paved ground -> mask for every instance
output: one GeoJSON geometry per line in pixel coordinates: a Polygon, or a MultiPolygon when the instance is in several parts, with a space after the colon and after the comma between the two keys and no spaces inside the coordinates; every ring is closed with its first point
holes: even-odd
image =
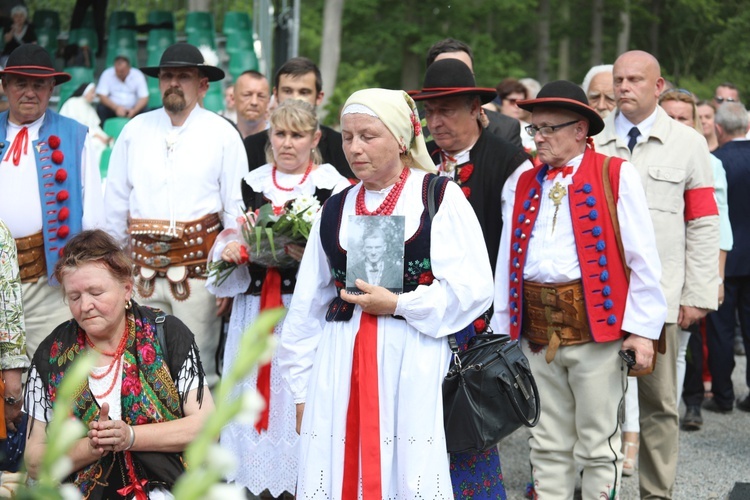
{"type": "MultiPolygon", "coordinates": [[[[674,492],[674,500],[693,500],[726,499],[737,482],[750,484],[750,414],[735,409],[733,413],[724,415],[703,411],[704,425],[700,432],[681,432],[680,439],[678,474],[674,492]]],[[[503,441],[500,446],[505,483],[509,500],[519,500],[524,498],[525,487],[529,477],[528,458],[528,432],[524,428],[503,441]]],[[[746,357],[736,357],[736,366],[733,377],[737,396],[744,396],[748,390],[745,383],[746,357]]],[[[638,499],[638,473],[632,477],[624,478],[620,498],[625,500],[638,499]]],[[[750,500],[750,496],[736,500],[750,500]]],[[[684,411],[684,405],[681,409],[681,416],[684,411]]]]}

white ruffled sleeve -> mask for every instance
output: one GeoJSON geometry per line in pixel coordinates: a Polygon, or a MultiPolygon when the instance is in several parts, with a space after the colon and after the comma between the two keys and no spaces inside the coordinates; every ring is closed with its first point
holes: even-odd
{"type": "Polygon", "coordinates": [[[312,227],[297,277],[297,285],[283,326],[280,345],[277,353],[278,363],[283,378],[291,390],[295,403],[305,402],[308,380],[319,341],[325,326],[325,318],[329,303],[336,297],[336,291],[327,258],[322,246],[320,236],[320,219],[312,227]]]}
{"type": "Polygon", "coordinates": [[[430,257],[432,270],[435,280],[431,285],[419,285],[416,290],[400,295],[395,315],[402,316],[412,326],[424,334],[434,337],[441,337],[460,331],[486,311],[492,303],[493,291],[492,273],[482,231],[473,210],[458,186],[451,182],[447,185],[442,202],[432,221],[430,257]]]}

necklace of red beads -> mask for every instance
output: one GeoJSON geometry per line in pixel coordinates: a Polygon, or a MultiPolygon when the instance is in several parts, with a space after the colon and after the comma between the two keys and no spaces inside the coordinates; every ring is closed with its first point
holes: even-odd
{"type": "Polygon", "coordinates": [[[375,211],[370,212],[365,205],[365,189],[363,185],[357,195],[356,202],[356,215],[380,215],[387,216],[391,215],[402,192],[407,178],[410,174],[410,168],[404,168],[401,173],[398,180],[381,204],[375,211]]]}
{"type": "Polygon", "coordinates": [[[91,373],[90,376],[97,380],[103,379],[115,370],[112,382],[106,392],[100,395],[92,395],[97,399],[101,399],[105,398],[113,391],[118,379],[118,373],[120,373],[122,364],[122,356],[125,350],[128,338],[128,322],[126,318],[125,327],[122,336],[118,345],[114,352],[103,351],[96,347],[86,334],[85,337],[87,345],[100,354],[113,358],[106,371],[101,374],[97,374],[91,373]]]}
{"type": "MultiPolygon", "coordinates": [[[[294,190],[294,187],[290,188],[282,186],[277,182],[277,168],[275,163],[272,168],[272,179],[274,186],[278,189],[282,191],[290,192],[294,190]]],[[[313,162],[311,158],[303,176],[298,185],[304,184],[311,172],[313,168],[313,162]]]]}

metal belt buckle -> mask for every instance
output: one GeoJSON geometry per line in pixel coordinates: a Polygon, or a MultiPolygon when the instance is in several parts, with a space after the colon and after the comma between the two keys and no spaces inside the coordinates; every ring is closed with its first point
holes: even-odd
{"type": "Polygon", "coordinates": [[[147,266],[157,268],[166,267],[171,264],[171,259],[168,257],[159,255],[161,256],[148,257],[144,259],[144,262],[147,266]]]}
{"type": "Polygon", "coordinates": [[[170,246],[168,243],[159,241],[155,243],[150,243],[145,245],[144,249],[150,253],[157,254],[161,254],[166,253],[170,250],[170,246]]]}

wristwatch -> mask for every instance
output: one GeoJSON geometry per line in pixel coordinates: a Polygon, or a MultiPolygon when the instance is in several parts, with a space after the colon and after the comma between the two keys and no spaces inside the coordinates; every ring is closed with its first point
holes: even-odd
{"type": "Polygon", "coordinates": [[[22,401],[21,397],[17,398],[11,396],[3,397],[6,404],[10,406],[14,406],[22,402],[22,401]]]}

